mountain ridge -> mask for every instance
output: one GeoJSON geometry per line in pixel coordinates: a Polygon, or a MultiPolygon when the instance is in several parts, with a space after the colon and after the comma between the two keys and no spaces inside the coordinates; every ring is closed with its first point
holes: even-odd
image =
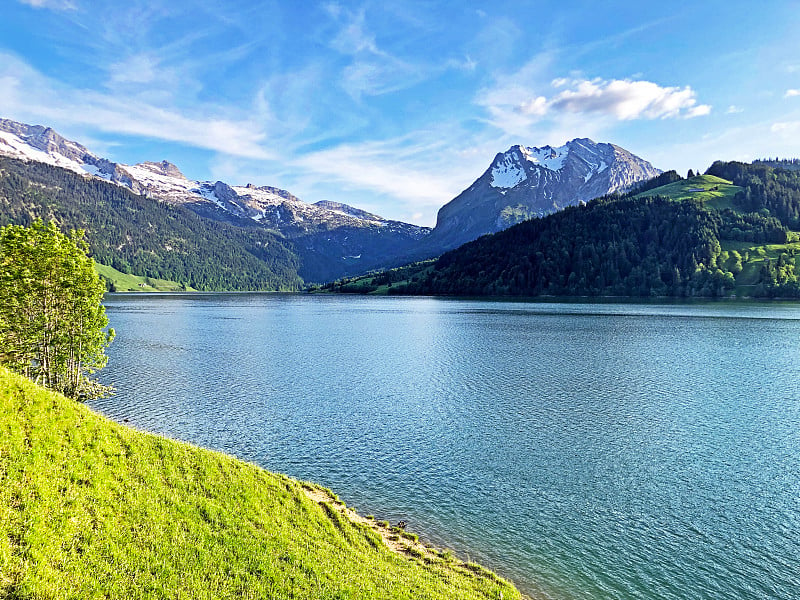
{"type": "Polygon", "coordinates": [[[800,171],[764,165],[717,161],[703,174],[684,179],[672,170],[623,194],[613,194],[539,218],[532,219],[496,233],[484,236],[448,252],[436,259],[325,286],[320,289],[350,293],[479,296],[555,297],[719,297],[800,298],[800,171]]]}
{"type": "Polygon", "coordinates": [[[132,165],[117,163],[98,156],[79,143],[68,140],[49,127],[21,123],[7,119],[0,119],[0,154],[26,161],[30,160],[68,169],[82,176],[115,184],[147,198],[187,208],[203,217],[233,224],[240,227],[262,227],[294,242],[303,263],[301,274],[306,281],[323,281],[380,267],[387,257],[403,254],[430,232],[429,228],[384,218],[340,202],[322,201],[313,204],[305,202],[288,191],[273,186],[232,185],[222,181],[202,181],[188,179],[177,166],[166,160],[158,162],[148,161],[132,165]]]}

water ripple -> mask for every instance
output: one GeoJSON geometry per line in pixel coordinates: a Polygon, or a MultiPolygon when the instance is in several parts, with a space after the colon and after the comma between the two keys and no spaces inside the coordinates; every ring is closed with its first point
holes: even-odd
{"type": "Polygon", "coordinates": [[[117,396],[93,403],[101,411],[138,427],[221,450],[272,469],[331,486],[347,502],[380,518],[408,521],[423,537],[494,567],[533,595],[549,598],[791,598],[800,587],[800,363],[797,359],[800,309],[790,304],[706,305],[545,304],[440,300],[207,294],[194,296],[110,296],[106,308],[118,335],[102,378],[118,387],[117,396]]]}

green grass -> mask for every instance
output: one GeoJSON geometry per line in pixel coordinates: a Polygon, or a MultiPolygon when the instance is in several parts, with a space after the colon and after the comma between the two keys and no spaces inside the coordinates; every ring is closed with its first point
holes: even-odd
{"type": "Polygon", "coordinates": [[[675,182],[639,194],[635,197],[661,196],[676,200],[698,200],[702,202],[709,208],[717,210],[728,208],[736,210],[732,202],[734,196],[741,188],[724,179],[709,175],[701,175],[675,182]]]}
{"type": "Polygon", "coordinates": [[[95,268],[98,273],[104,280],[113,284],[113,290],[118,292],[141,291],[194,291],[192,288],[176,282],[167,280],[146,277],[142,277],[121,272],[109,266],[95,263],[95,268]]]}
{"type": "Polygon", "coordinates": [[[781,254],[794,252],[800,255],[800,241],[797,241],[798,232],[790,232],[791,242],[784,244],[769,244],[761,245],[748,242],[725,240],[721,241],[721,250],[728,251],[737,250],[742,256],[749,255],[749,260],[742,262],[742,270],[736,277],[737,295],[747,295],[752,287],[757,284],[762,266],[767,259],[777,261],[781,254]]]}
{"type": "Polygon", "coordinates": [[[109,421],[80,404],[43,389],[0,367],[0,598],[29,599],[104,598],[298,598],[317,599],[398,598],[520,598],[518,591],[495,575],[442,554],[442,559],[426,560],[390,552],[370,528],[353,523],[306,496],[301,483],[222,454],[144,433],[109,421]]]}

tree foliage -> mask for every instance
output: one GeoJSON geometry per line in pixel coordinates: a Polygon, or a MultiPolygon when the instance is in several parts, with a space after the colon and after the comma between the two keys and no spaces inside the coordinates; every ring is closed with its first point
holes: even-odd
{"type": "Polygon", "coordinates": [[[74,231],[68,235],[62,233],[52,221],[46,224],[37,219],[29,227],[10,225],[0,229],[0,359],[10,368],[50,388],[76,398],[100,395],[107,390],[87,377],[106,365],[105,349],[114,337],[114,331],[107,328],[108,320],[101,302],[105,287],[94,269],[82,231],[74,231]]]}
{"type": "Polygon", "coordinates": [[[740,186],[744,189],[736,195],[735,202],[741,210],[749,212],[764,211],[780,220],[780,222],[791,229],[800,229],[800,171],[783,168],[775,168],[767,164],[748,164],[737,162],[725,162],[716,161],[706,173],[730,180],[736,185],[740,186]]]}

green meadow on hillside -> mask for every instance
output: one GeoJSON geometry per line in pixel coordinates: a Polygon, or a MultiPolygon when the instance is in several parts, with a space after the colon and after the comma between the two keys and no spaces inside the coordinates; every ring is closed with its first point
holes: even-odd
{"type": "Polygon", "coordinates": [[[699,175],[694,177],[674,182],[636,195],[637,198],[657,195],[674,200],[696,200],[701,202],[708,208],[716,210],[723,210],[727,208],[735,210],[733,203],[733,198],[742,188],[733,184],[729,181],[712,175],[699,175]]]}
{"type": "Polygon", "coordinates": [[[413,535],[398,531],[399,552],[390,550],[370,525],[343,517],[336,499],[323,490],[270,472],[225,455],[141,432],[113,422],[0,367],[0,598],[31,599],[98,598],[293,598],[322,599],[392,598],[465,599],[520,598],[515,587],[476,565],[463,563],[445,552],[402,545],[413,535]]]}
{"type": "Polygon", "coordinates": [[[98,273],[106,284],[107,290],[117,292],[144,291],[195,291],[190,287],[180,283],[163,279],[144,277],[124,273],[110,266],[100,264],[95,262],[95,268],[98,273]]]}

